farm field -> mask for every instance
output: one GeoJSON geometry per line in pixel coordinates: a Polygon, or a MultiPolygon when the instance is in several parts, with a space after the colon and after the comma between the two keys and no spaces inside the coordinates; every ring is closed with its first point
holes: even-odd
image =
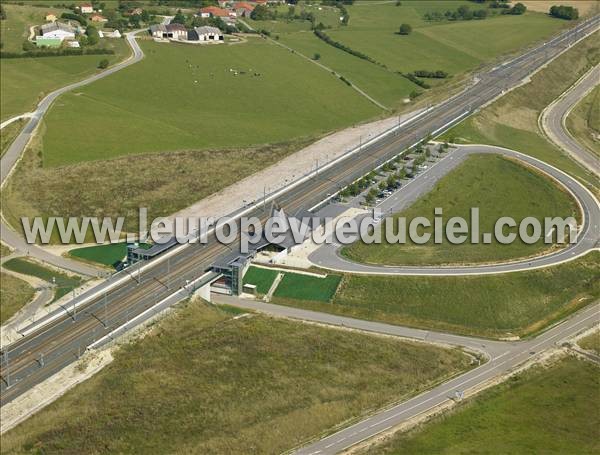
{"type": "Polygon", "coordinates": [[[181,46],[140,41],[147,58],[139,63],[63,97],[51,108],[45,120],[46,131],[43,137],[43,165],[49,167],[146,153],[254,146],[316,136],[379,115],[381,110],[336,78],[287,51],[260,38],[251,38],[247,44],[227,46],[181,46]],[[103,132],[102,140],[90,143],[88,130],[100,128],[103,132]]]}
{"type": "Polygon", "coordinates": [[[600,47],[598,43],[600,33],[596,33],[561,55],[531,78],[531,82],[512,91],[475,115],[462,122],[443,135],[440,139],[452,142],[483,143],[507,147],[535,157],[555,166],[577,178],[596,192],[600,186],[600,180],[588,171],[583,168],[546,140],[538,125],[538,119],[543,109],[559,96],[581,77],[590,68],[600,62],[600,47]]]}
{"type": "Polygon", "coordinates": [[[485,441],[485,451],[489,453],[597,453],[600,449],[600,368],[593,363],[567,357],[547,367],[538,366],[519,374],[465,402],[456,408],[409,432],[390,437],[380,445],[375,445],[358,453],[385,455],[434,453],[439,454],[482,453],[482,441],[485,441]]]}
{"type": "Polygon", "coordinates": [[[47,282],[55,285],[54,292],[54,302],[82,284],[82,279],[79,277],[48,268],[29,259],[15,258],[7,261],[2,265],[7,269],[21,274],[34,276],[47,282]]]}
{"type": "Polygon", "coordinates": [[[31,111],[45,95],[53,90],[85,78],[85,77],[100,71],[97,67],[100,60],[107,58],[112,65],[130,55],[130,49],[125,39],[103,39],[103,46],[115,50],[115,55],[94,55],[3,59],[0,69],[1,81],[0,85],[2,94],[0,105],[1,114],[0,119],[3,121],[16,115],[31,111]]]}
{"type": "Polygon", "coordinates": [[[569,131],[580,143],[584,145],[593,153],[600,156],[600,87],[596,86],[585,98],[580,101],[566,118],[566,124],[569,131]]]}
{"type": "Polygon", "coordinates": [[[45,452],[91,452],[102,448],[101,452],[252,453],[282,453],[339,424],[396,401],[404,399],[468,368],[471,359],[459,351],[334,329],[329,329],[256,315],[235,319],[231,313],[193,301],[163,320],[141,339],[125,345],[116,351],[114,361],[94,376],[3,436],[2,453],[20,453],[32,447],[45,452]]]}
{"type": "Polygon", "coordinates": [[[367,2],[359,2],[355,5],[347,7],[350,17],[349,26],[326,31],[331,38],[367,55],[394,71],[409,72],[417,70],[442,70],[454,75],[471,70],[504,54],[511,53],[554,34],[567,25],[564,21],[556,20],[543,14],[529,13],[519,16],[507,15],[480,20],[447,22],[426,22],[422,16],[428,12],[454,10],[463,4],[474,10],[487,7],[469,2],[445,1],[441,2],[408,0],[398,7],[392,2],[371,5],[367,2]],[[401,36],[396,33],[403,22],[412,25],[413,31],[409,36],[401,36]]]}
{"type": "Polygon", "coordinates": [[[9,319],[26,304],[33,298],[34,290],[28,283],[7,273],[2,272],[0,275],[0,324],[4,324],[9,319]]]}
{"type": "Polygon", "coordinates": [[[551,323],[600,298],[600,252],[594,252],[574,261],[549,268],[524,272],[484,276],[450,277],[399,277],[344,275],[342,282],[331,303],[300,301],[280,301],[282,303],[314,310],[400,325],[494,338],[517,336],[524,337],[534,334],[551,323]]]}
{"type": "MultiPolygon", "coordinates": [[[[405,217],[408,223],[418,217],[425,217],[433,223],[435,208],[443,208],[443,218],[446,222],[453,217],[462,217],[471,225],[471,208],[475,207],[480,210],[480,233],[493,233],[496,221],[503,216],[511,217],[518,223],[526,217],[534,217],[544,224],[544,217],[573,217],[579,220],[581,215],[573,198],[546,176],[530,169],[517,162],[495,155],[473,155],[440,180],[432,190],[404,211],[394,215],[395,222],[399,217],[405,217]]],[[[466,242],[460,245],[450,243],[446,238],[442,244],[434,244],[433,228],[424,228],[421,232],[431,234],[431,241],[422,245],[410,242],[402,245],[384,242],[386,226],[381,225],[383,244],[368,244],[357,242],[343,249],[342,254],[351,259],[358,262],[392,265],[430,265],[484,263],[502,261],[532,256],[551,249],[564,247],[564,245],[548,245],[542,239],[532,245],[519,240],[505,245],[494,240],[490,244],[466,242]]],[[[517,232],[516,228],[510,231],[517,232]]]]}

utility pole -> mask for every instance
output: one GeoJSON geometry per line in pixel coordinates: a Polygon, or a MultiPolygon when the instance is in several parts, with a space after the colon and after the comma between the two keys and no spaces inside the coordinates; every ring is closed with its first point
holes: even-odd
{"type": "Polygon", "coordinates": [[[4,353],[6,369],[6,378],[7,388],[10,387],[10,374],[9,363],[8,350],[5,350],[4,353]]]}
{"type": "Polygon", "coordinates": [[[105,327],[107,324],[108,319],[107,310],[107,294],[105,290],[104,297],[104,305],[105,323],[105,327]]]}

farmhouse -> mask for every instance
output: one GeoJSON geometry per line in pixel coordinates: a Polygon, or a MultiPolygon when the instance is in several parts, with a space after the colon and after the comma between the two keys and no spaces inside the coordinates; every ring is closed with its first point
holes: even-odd
{"type": "Polygon", "coordinates": [[[82,14],[90,14],[94,12],[93,6],[90,4],[82,4],[80,8],[82,14]]]}
{"type": "Polygon", "coordinates": [[[236,13],[238,17],[250,17],[251,14],[254,9],[254,6],[247,2],[236,2],[233,7],[233,9],[236,13]]]}
{"type": "Polygon", "coordinates": [[[99,14],[92,14],[90,18],[91,21],[94,22],[107,22],[108,20],[103,16],[99,14]]]}
{"type": "Polygon", "coordinates": [[[209,26],[203,26],[195,28],[188,33],[188,41],[223,41],[224,38],[222,32],[218,28],[209,26]]]}
{"type": "Polygon", "coordinates": [[[45,19],[45,20],[49,22],[53,22],[56,21],[57,18],[55,14],[50,12],[46,14],[45,19]]]}
{"type": "Polygon", "coordinates": [[[52,23],[48,23],[41,26],[41,34],[45,39],[52,38],[57,38],[61,40],[68,39],[75,39],[75,29],[69,25],[64,23],[58,22],[54,22],[52,23]]]}
{"type": "Polygon", "coordinates": [[[210,6],[208,7],[202,8],[199,13],[199,14],[202,18],[217,17],[226,18],[224,17],[229,17],[230,13],[226,10],[218,7],[210,6]]]}

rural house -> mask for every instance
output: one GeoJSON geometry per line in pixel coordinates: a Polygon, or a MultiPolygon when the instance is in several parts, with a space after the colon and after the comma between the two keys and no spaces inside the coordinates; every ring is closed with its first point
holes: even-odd
{"type": "Polygon", "coordinates": [[[80,8],[82,14],[90,14],[94,12],[93,6],[90,4],[82,4],[80,8]]]}
{"type": "Polygon", "coordinates": [[[201,9],[199,14],[201,18],[218,17],[224,18],[230,15],[228,11],[218,7],[210,6],[201,9]]]}
{"type": "Polygon", "coordinates": [[[103,16],[99,14],[92,14],[90,18],[91,21],[94,22],[107,22],[108,20],[103,16]]]}
{"type": "Polygon", "coordinates": [[[57,18],[55,14],[50,12],[46,14],[45,19],[45,20],[49,22],[53,22],[56,21],[57,18]]]}
{"type": "Polygon", "coordinates": [[[250,17],[251,14],[254,9],[254,6],[247,2],[236,2],[233,7],[233,9],[236,13],[238,17],[250,17]]]}
{"type": "Polygon", "coordinates": [[[56,38],[61,40],[68,39],[75,39],[75,29],[71,26],[67,24],[59,22],[54,22],[52,23],[48,23],[41,26],[41,34],[43,38],[47,39],[56,38]]]}

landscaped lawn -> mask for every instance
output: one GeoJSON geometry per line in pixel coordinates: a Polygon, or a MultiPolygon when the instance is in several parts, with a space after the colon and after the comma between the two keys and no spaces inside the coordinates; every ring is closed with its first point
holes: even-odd
{"type": "MultiPolygon", "coordinates": [[[[525,167],[519,163],[497,155],[482,155],[469,156],[465,161],[439,181],[432,190],[407,209],[393,216],[395,224],[398,217],[405,217],[407,225],[416,217],[425,217],[434,225],[434,208],[443,208],[443,218],[446,222],[453,217],[462,217],[470,227],[471,208],[480,209],[480,233],[493,233],[496,221],[502,217],[511,217],[519,224],[525,217],[535,217],[543,225],[545,217],[580,217],[576,203],[571,196],[545,176],[525,167]]],[[[421,232],[431,234],[431,242],[421,245],[409,241],[405,244],[386,243],[385,238],[385,223],[381,223],[382,244],[368,244],[357,242],[343,249],[343,254],[353,260],[360,262],[394,265],[439,264],[459,264],[493,262],[531,256],[550,249],[552,245],[544,244],[544,238],[533,244],[527,244],[519,240],[509,244],[501,244],[494,239],[490,244],[474,244],[469,240],[460,245],[450,243],[445,237],[442,244],[434,244],[433,228],[424,228],[421,232]]],[[[519,232],[515,227],[511,232],[519,232]]]]}
{"type": "Polygon", "coordinates": [[[34,289],[26,282],[7,273],[0,273],[0,324],[4,324],[11,317],[20,309],[31,300],[34,294],[34,289]]]}
{"type": "Polygon", "coordinates": [[[494,338],[531,335],[576,310],[600,298],[600,252],[594,252],[574,261],[545,269],[494,275],[457,277],[430,277],[345,275],[339,288],[331,303],[281,300],[281,303],[358,318],[411,326],[494,338]]]}
{"type": "Polygon", "coordinates": [[[382,444],[374,446],[362,453],[383,455],[392,454],[433,454],[502,453],[591,454],[600,452],[600,368],[595,364],[569,357],[547,368],[535,367],[467,401],[454,410],[442,415],[410,432],[393,436],[382,444]]]}
{"type": "Polygon", "coordinates": [[[324,278],[294,273],[286,273],[277,288],[274,294],[274,298],[325,302],[329,302],[335,294],[341,280],[341,275],[328,275],[324,278]]]}
{"type": "Polygon", "coordinates": [[[43,137],[43,165],[49,167],[147,153],[237,147],[283,142],[322,134],[380,114],[380,110],[337,78],[274,44],[259,38],[249,38],[249,43],[229,46],[189,46],[140,41],[147,58],[124,70],[64,96],[52,107],[45,120],[46,131],[43,137]],[[98,140],[90,141],[89,131],[103,131],[98,140]]]}
{"type": "Polygon", "coordinates": [[[268,269],[256,267],[250,267],[244,276],[243,283],[248,284],[254,285],[257,287],[257,291],[259,295],[266,295],[270,289],[273,283],[279,272],[275,270],[268,269]]]}
{"type": "Polygon", "coordinates": [[[28,259],[14,258],[3,264],[3,267],[18,273],[34,276],[50,283],[55,284],[55,292],[53,301],[56,301],[82,284],[82,279],[76,276],[68,275],[64,273],[50,269],[28,259]]]}
{"type": "Polygon", "coordinates": [[[579,102],[566,119],[566,124],[569,131],[577,140],[588,148],[592,152],[600,156],[600,87],[596,86],[584,99],[579,102]]]}
{"type": "MultiPolygon", "coordinates": [[[[77,248],[69,250],[69,255],[77,258],[111,267],[116,268],[119,264],[127,255],[127,244],[124,242],[109,244],[77,248]]],[[[151,245],[142,244],[141,247],[148,247],[151,245]]]]}
{"type": "Polygon", "coordinates": [[[283,453],[341,424],[389,404],[412,396],[469,367],[470,359],[459,351],[299,323],[256,315],[237,319],[219,309],[195,302],[177,311],[138,341],[126,344],[114,354],[115,360],[101,371],[3,436],[2,453],[19,453],[34,449],[42,452],[113,453],[283,453]]]}

